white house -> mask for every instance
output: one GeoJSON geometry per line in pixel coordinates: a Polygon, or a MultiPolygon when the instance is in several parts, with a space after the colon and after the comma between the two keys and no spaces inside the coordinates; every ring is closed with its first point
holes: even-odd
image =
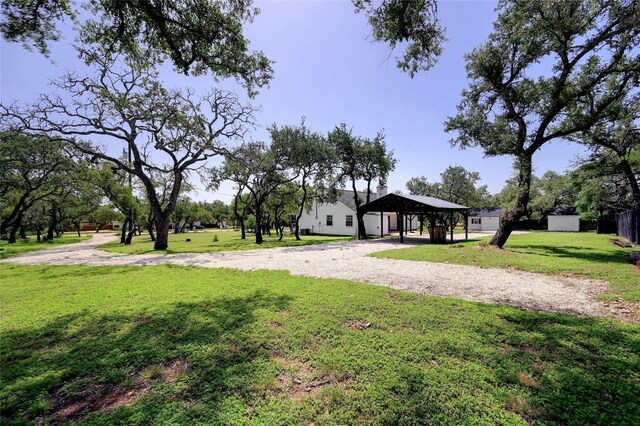
{"type": "MultiPolygon", "coordinates": [[[[302,234],[306,233],[330,235],[358,236],[356,209],[355,202],[353,198],[353,191],[343,191],[335,203],[330,204],[326,203],[319,203],[314,200],[311,211],[303,213],[299,221],[300,231],[302,234]]],[[[380,213],[368,213],[363,216],[365,228],[368,235],[380,236],[381,217],[380,213]]],[[[384,213],[382,219],[382,234],[389,234],[390,214],[384,213]]],[[[386,194],[386,188],[379,188],[379,192],[371,195],[371,201],[379,196],[386,194]]],[[[366,193],[359,192],[361,199],[366,201],[366,193]]]]}
{"type": "Polygon", "coordinates": [[[579,216],[575,207],[570,207],[566,208],[556,208],[553,213],[548,216],[548,231],[565,231],[576,232],[580,231],[580,221],[579,216]]]}
{"type": "Polygon", "coordinates": [[[496,231],[500,224],[500,217],[503,213],[503,208],[487,207],[471,210],[468,217],[468,231],[496,231]]]}

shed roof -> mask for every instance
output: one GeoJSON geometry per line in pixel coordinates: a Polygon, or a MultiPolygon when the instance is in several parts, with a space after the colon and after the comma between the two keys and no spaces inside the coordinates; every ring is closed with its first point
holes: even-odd
{"type": "Polygon", "coordinates": [[[393,194],[388,194],[361,206],[359,209],[362,213],[373,211],[401,212],[408,213],[426,213],[445,212],[468,211],[469,207],[432,197],[415,195],[393,194]]]}
{"type": "Polygon", "coordinates": [[[499,217],[503,214],[504,210],[503,208],[495,207],[484,207],[480,208],[474,209],[469,212],[469,216],[478,217],[499,217]]]}

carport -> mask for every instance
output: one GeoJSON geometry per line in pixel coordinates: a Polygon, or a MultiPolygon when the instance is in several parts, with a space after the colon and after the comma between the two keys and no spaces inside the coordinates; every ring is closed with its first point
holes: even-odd
{"type": "MultiPolygon", "coordinates": [[[[453,222],[453,213],[460,213],[464,216],[465,230],[465,239],[468,239],[467,219],[470,208],[433,197],[413,195],[395,194],[387,194],[368,203],[360,206],[357,210],[358,215],[363,215],[370,212],[381,212],[381,238],[382,236],[383,222],[384,212],[396,212],[398,219],[398,229],[400,233],[400,242],[404,243],[404,219],[408,216],[417,216],[420,221],[420,228],[422,231],[423,223],[425,218],[429,219],[430,224],[434,224],[439,214],[449,214],[450,220],[449,224],[453,222]]],[[[453,242],[453,227],[450,227],[450,238],[453,242]]]]}

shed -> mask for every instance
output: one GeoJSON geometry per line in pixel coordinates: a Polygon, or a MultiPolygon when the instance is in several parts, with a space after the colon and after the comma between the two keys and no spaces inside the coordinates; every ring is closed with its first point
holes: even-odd
{"type": "Polygon", "coordinates": [[[504,209],[496,207],[481,207],[483,208],[474,209],[469,212],[467,224],[469,230],[480,231],[497,231],[500,225],[500,218],[504,211],[504,209]]]}
{"type": "Polygon", "coordinates": [[[548,217],[548,231],[563,231],[576,232],[580,231],[580,220],[576,207],[561,207],[555,209],[548,217]]]}

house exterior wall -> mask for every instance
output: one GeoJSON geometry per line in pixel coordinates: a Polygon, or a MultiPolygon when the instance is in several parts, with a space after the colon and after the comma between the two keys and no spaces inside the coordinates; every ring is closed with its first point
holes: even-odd
{"type": "Polygon", "coordinates": [[[500,217],[490,217],[492,216],[484,217],[476,217],[468,216],[468,230],[473,231],[496,231],[500,224],[500,217]],[[473,223],[472,219],[480,219],[481,224],[473,223]]]}
{"type": "MultiPolygon", "coordinates": [[[[396,212],[385,214],[390,217],[389,221],[390,225],[390,229],[392,232],[396,232],[399,230],[398,225],[398,218],[396,212]]],[[[410,230],[418,230],[419,226],[419,219],[416,215],[411,221],[405,221],[406,227],[410,230]]],[[[425,218],[425,228],[427,221],[425,218]]]]}
{"type": "Polygon", "coordinates": [[[575,215],[548,215],[548,231],[565,231],[576,232],[580,231],[580,225],[579,216],[575,215]]]}
{"type": "MultiPolygon", "coordinates": [[[[301,232],[307,228],[311,233],[331,235],[357,236],[357,221],[356,212],[341,202],[331,204],[317,203],[314,201],[310,212],[304,212],[300,219],[299,224],[301,232]],[[352,226],[347,226],[346,219],[348,215],[352,215],[352,226]],[[331,215],[333,219],[332,225],[327,224],[327,215],[331,215]]],[[[368,235],[380,235],[380,218],[379,214],[366,214],[364,217],[365,227],[368,235]]],[[[383,220],[384,228],[383,230],[384,234],[388,234],[388,220],[385,216],[383,220]]]]}

